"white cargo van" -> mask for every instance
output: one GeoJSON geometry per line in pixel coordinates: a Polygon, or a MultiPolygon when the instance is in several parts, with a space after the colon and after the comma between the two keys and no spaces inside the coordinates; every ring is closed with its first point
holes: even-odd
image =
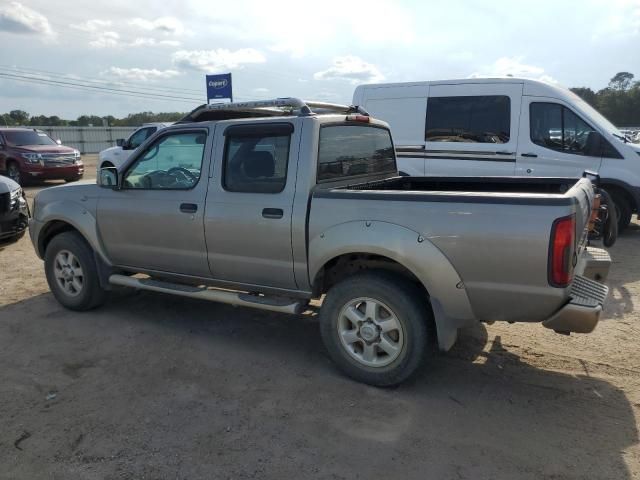
{"type": "Polygon", "coordinates": [[[361,106],[372,115],[389,122],[395,140],[399,169],[402,175],[425,176],[502,176],[579,177],[586,170],[599,171],[603,186],[609,190],[617,205],[621,226],[626,226],[640,206],[640,145],[633,144],[609,121],[571,91],[542,81],[510,78],[473,79],[368,85],[357,86],[352,104],[361,106]]]}

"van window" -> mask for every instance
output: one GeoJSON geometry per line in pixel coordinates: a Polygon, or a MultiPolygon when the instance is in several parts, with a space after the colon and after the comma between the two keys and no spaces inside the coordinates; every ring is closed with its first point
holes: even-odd
{"type": "Polygon", "coordinates": [[[499,144],[508,143],[510,136],[510,97],[502,95],[484,96],[429,97],[427,104],[426,125],[426,141],[439,142],[494,143],[499,144]]]}
{"type": "Polygon", "coordinates": [[[546,102],[532,102],[530,106],[530,137],[532,142],[540,146],[565,153],[583,155],[591,155],[599,151],[599,147],[592,144],[600,140],[594,129],[572,111],[562,105],[546,102]]]}
{"type": "Polygon", "coordinates": [[[349,177],[387,173],[395,175],[396,171],[395,153],[389,130],[380,127],[351,125],[327,125],[320,128],[317,182],[334,180],[349,177]]]}

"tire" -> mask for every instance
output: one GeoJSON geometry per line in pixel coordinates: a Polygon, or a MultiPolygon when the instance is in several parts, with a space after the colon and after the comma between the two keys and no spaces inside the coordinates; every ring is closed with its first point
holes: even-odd
{"type": "Polygon", "coordinates": [[[432,320],[431,312],[423,291],[402,277],[382,271],[370,271],[349,277],[332,287],[326,295],[319,314],[321,334],[325,346],[331,358],[346,375],[357,381],[374,386],[385,387],[399,384],[415,374],[425,355],[428,343],[428,323],[432,320]],[[362,323],[357,327],[352,318],[362,323]]]}
{"type": "Polygon", "coordinates": [[[616,210],[618,222],[618,231],[621,232],[630,224],[632,216],[632,209],[628,199],[627,199],[625,195],[616,192],[612,192],[611,195],[616,210]]]}
{"type": "Polygon", "coordinates": [[[103,303],[106,297],[106,292],[101,288],[93,251],[82,236],[76,232],[67,231],[56,235],[47,246],[45,254],[45,272],[48,284],[53,294],[60,304],[69,309],[79,311],[89,310],[98,306],[103,303]],[[79,269],[82,275],[77,275],[79,269]]]}
{"type": "Polygon", "coordinates": [[[66,180],[64,181],[68,183],[78,181],[83,177],[79,175],[79,176],[72,177],[64,179],[66,180]]]}
{"type": "Polygon", "coordinates": [[[20,185],[24,185],[24,179],[22,178],[22,174],[18,164],[14,161],[9,161],[11,162],[7,162],[6,169],[6,175],[20,185]]]}

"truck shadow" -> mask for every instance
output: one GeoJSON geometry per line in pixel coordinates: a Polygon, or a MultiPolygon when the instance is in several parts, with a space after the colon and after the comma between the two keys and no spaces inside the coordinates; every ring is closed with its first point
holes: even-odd
{"type": "Polygon", "coordinates": [[[523,361],[496,337],[490,339],[483,326],[464,332],[451,353],[431,356],[417,378],[391,390],[360,385],[342,376],[328,359],[320,340],[316,316],[286,316],[143,292],[116,294],[104,307],[93,312],[76,313],[63,310],[48,293],[0,309],[0,362],[11,396],[7,401],[0,429],[19,437],[24,424],[33,430],[33,437],[23,442],[24,450],[34,449],[32,460],[56,465],[57,472],[70,472],[77,464],[119,452],[115,459],[95,465],[95,474],[104,478],[118,470],[132,477],[161,472],[173,458],[188,458],[180,473],[185,477],[249,476],[257,471],[260,478],[287,478],[306,472],[305,477],[354,478],[345,472],[358,472],[359,478],[510,479],[632,479],[623,454],[638,442],[633,408],[621,389],[600,378],[540,369],[523,361]],[[54,382],[62,401],[43,414],[30,406],[47,388],[33,389],[44,380],[54,382]],[[85,438],[79,447],[76,438],[85,438]]]}

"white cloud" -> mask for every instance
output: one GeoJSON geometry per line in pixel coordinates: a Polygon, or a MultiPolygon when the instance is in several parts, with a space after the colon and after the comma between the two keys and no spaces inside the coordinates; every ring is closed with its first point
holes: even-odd
{"type": "Polygon", "coordinates": [[[147,31],[155,31],[169,35],[181,35],[184,31],[184,27],[181,21],[173,17],[161,17],[154,20],[149,20],[141,18],[136,18],[129,21],[129,25],[134,26],[147,31]]]}
{"type": "Polygon", "coordinates": [[[270,50],[277,53],[284,53],[289,54],[293,58],[300,58],[304,56],[305,52],[305,48],[302,42],[289,40],[274,44],[269,47],[269,51],[270,50]]]}
{"type": "Polygon", "coordinates": [[[270,92],[271,91],[267,88],[263,87],[252,88],[252,93],[259,95],[263,95],[270,92]]]}
{"type": "Polygon", "coordinates": [[[211,73],[223,70],[229,70],[239,68],[247,64],[254,64],[267,62],[265,58],[258,50],[247,48],[232,51],[222,48],[214,50],[181,50],[176,52],[172,55],[172,59],[175,65],[182,68],[196,70],[211,73]]]}
{"type": "Polygon", "coordinates": [[[612,36],[619,37],[631,37],[640,36],[640,0],[610,0],[604,1],[600,0],[600,5],[605,13],[599,20],[594,29],[593,39],[598,40],[612,36]]]}
{"type": "Polygon", "coordinates": [[[99,32],[111,26],[113,22],[109,20],[93,19],[79,24],[72,24],[71,27],[77,30],[90,33],[99,32]]]}
{"type": "Polygon", "coordinates": [[[175,47],[180,46],[181,42],[174,40],[161,40],[159,41],[154,38],[148,37],[138,37],[129,44],[129,45],[133,47],[152,46],[166,46],[175,47]]]}
{"type": "Polygon", "coordinates": [[[133,68],[127,68],[111,67],[107,70],[102,72],[101,75],[105,76],[116,77],[123,80],[132,80],[151,81],[161,79],[173,78],[180,75],[180,72],[170,69],[164,70],[133,68]]]}
{"type": "Polygon", "coordinates": [[[537,79],[553,83],[558,83],[555,79],[546,73],[543,67],[536,66],[523,63],[523,57],[502,57],[496,60],[493,64],[484,66],[478,71],[471,74],[470,78],[497,77],[504,77],[509,76],[531,78],[537,79]]]}
{"type": "Polygon", "coordinates": [[[120,46],[120,41],[119,43],[120,36],[117,32],[111,31],[106,31],[98,34],[96,38],[89,42],[89,46],[96,48],[112,48],[120,46]]]}
{"type": "Polygon", "coordinates": [[[54,35],[53,30],[47,18],[42,14],[15,1],[0,6],[0,31],[4,31],[12,33],[25,34],[35,34],[54,35]]]}
{"type": "Polygon", "coordinates": [[[362,83],[374,83],[384,80],[384,76],[380,71],[377,66],[367,62],[356,56],[350,55],[333,58],[333,65],[327,69],[322,71],[316,72],[313,77],[317,80],[336,80],[334,79],[346,80],[353,84],[362,83]]]}

